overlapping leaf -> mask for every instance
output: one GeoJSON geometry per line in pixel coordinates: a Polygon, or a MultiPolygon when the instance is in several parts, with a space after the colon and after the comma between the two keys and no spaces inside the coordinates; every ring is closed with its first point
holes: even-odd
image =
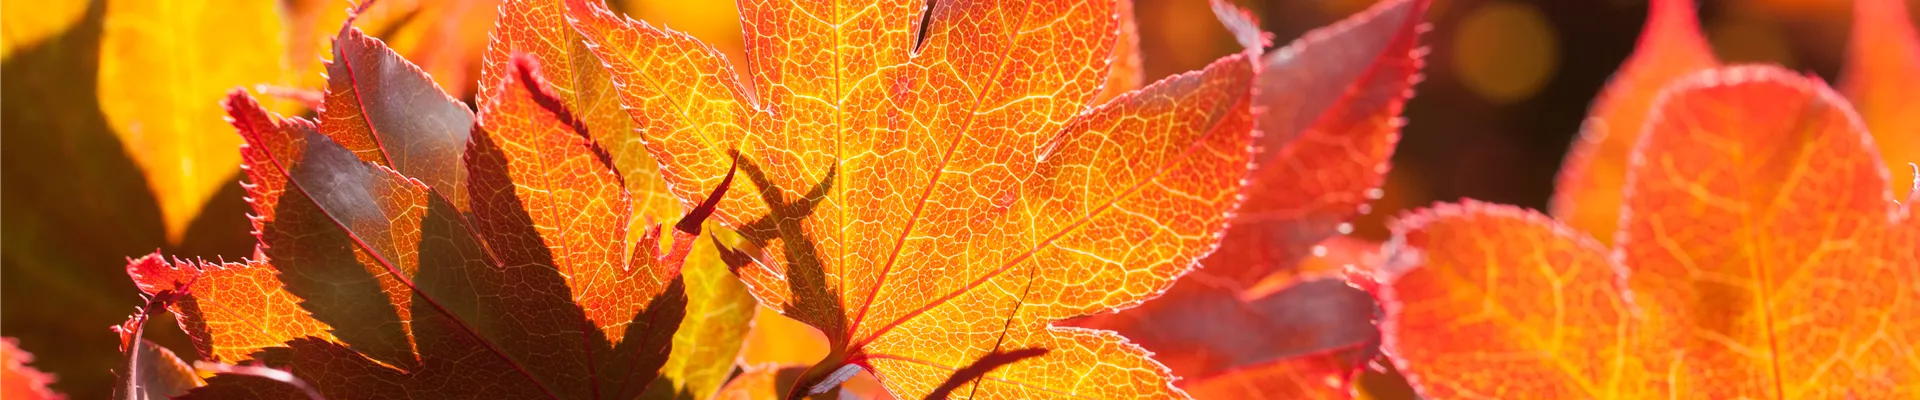
{"type": "Polygon", "coordinates": [[[233,150],[240,144],[213,116],[222,114],[216,102],[225,91],[236,86],[286,83],[281,56],[286,45],[275,4],[269,1],[223,2],[204,0],[172,0],[164,1],[112,1],[107,3],[98,74],[100,108],[125,148],[146,175],[149,187],[159,201],[168,240],[176,244],[209,198],[234,177],[234,167],[242,162],[233,150]]]}
{"type": "MultiPolygon", "coordinates": [[[[308,335],[329,316],[317,315],[318,321],[284,303],[296,295],[321,314],[335,313],[344,318],[365,314],[365,307],[393,310],[391,324],[372,324],[373,331],[332,333],[371,340],[385,338],[380,350],[362,349],[392,360],[412,348],[404,333],[411,309],[405,286],[380,266],[372,251],[351,250],[353,238],[337,235],[322,237],[311,234],[334,222],[314,217],[281,224],[286,212],[310,214],[318,211],[299,203],[281,204],[288,188],[288,169],[319,134],[345,146],[358,159],[397,169],[400,173],[422,179],[449,198],[465,198],[464,168],[460,163],[474,115],[465,106],[441,93],[427,77],[376,39],[343,25],[335,40],[335,60],[328,64],[330,88],[316,124],[296,118],[282,119],[256,106],[252,98],[230,98],[229,119],[248,142],[243,153],[255,229],[263,244],[253,262],[217,264],[177,262],[170,266],[156,255],[130,264],[129,272],[150,296],[166,289],[183,292],[181,301],[172,307],[204,357],[226,361],[241,360],[258,349],[308,335]],[[346,301],[323,283],[338,276],[318,277],[311,274],[340,273],[357,274],[359,270],[373,271],[373,280],[362,282],[386,293],[389,301],[346,301]],[[304,273],[277,277],[259,258],[270,259],[278,267],[304,273]],[[277,280],[293,279],[291,292],[280,292],[277,280]],[[216,289],[176,287],[177,283],[203,284],[216,289]],[[299,282],[323,286],[304,293],[299,282]],[[275,245],[281,243],[323,243],[311,245],[275,245]],[[255,324],[255,329],[226,329],[255,324]]],[[[367,244],[388,252],[400,251],[393,237],[381,237],[367,244]]],[[[411,275],[418,264],[412,259],[398,259],[395,266],[402,276],[411,275]]],[[[360,229],[384,229],[390,222],[366,220],[360,229]]],[[[402,226],[394,230],[405,233],[417,228],[402,226]]]]}
{"type": "MultiPolygon", "coordinates": [[[[565,131],[569,135],[590,137],[604,153],[592,155],[612,162],[615,181],[602,178],[598,191],[624,184],[629,213],[616,219],[560,223],[559,215],[544,215],[546,226],[573,226],[577,229],[618,230],[633,242],[656,222],[678,218],[686,208],[665,190],[658,164],[639,142],[627,140],[634,128],[632,120],[620,106],[608,73],[589,51],[583,37],[568,25],[564,5],[558,0],[505,0],[483,62],[480,96],[483,108],[515,106],[499,100],[514,54],[526,54],[545,68],[549,88],[561,106],[572,114],[585,132],[573,133],[570,126],[548,126],[542,129],[565,131]]],[[[658,390],[683,391],[696,399],[715,392],[731,371],[754,312],[754,303],[739,280],[726,271],[715,248],[702,244],[691,254],[686,272],[689,303],[682,330],[674,336],[674,352],[664,372],[675,384],[658,390]]],[[[567,247],[580,248],[597,245],[602,238],[587,236],[570,236],[567,247]]],[[[601,291],[610,287],[575,280],[575,287],[601,291]]],[[[546,179],[563,180],[574,176],[562,171],[551,171],[546,179]]],[[[625,316],[617,309],[595,319],[616,320],[625,316]]],[[[494,115],[527,115],[522,113],[500,111],[494,115]]],[[[617,300],[599,303],[618,308],[617,300]]],[[[514,124],[519,122],[504,119],[494,124],[514,124]]],[[[569,160],[578,164],[590,159],[569,160]]]]}
{"type": "Polygon", "coordinates": [[[1200,72],[1176,76],[1093,109],[1089,103],[1105,81],[1118,24],[1113,2],[1070,3],[998,2],[904,2],[741,2],[752,91],[748,92],[719,53],[684,35],[619,17],[588,1],[571,1],[568,11],[610,71],[648,149],[662,165],[670,191],[687,203],[699,188],[712,184],[736,153],[750,185],[722,200],[717,218],[747,236],[755,262],[736,269],[759,300],[827,333],[833,351],[796,386],[801,393],[849,364],[873,370],[896,395],[925,396],[957,366],[998,349],[1045,347],[1052,353],[998,370],[965,389],[981,396],[1172,396],[1171,377],[1141,351],[1107,332],[1047,327],[1051,321],[1128,306],[1161,291],[1211,245],[1244,175],[1251,121],[1247,98],[1253,67],[1245,55],[1232,56],[1200,72]]]}
{"type": "MultiPolygon", "coordinates": [[[[1322,240],[1339,234],[1339,226],[1360,212],[1367,201],[1377,197],[1401,123],[1397,116],[1417,79],[1421,61],[1417,40],[1427,1],[1388,1],[1327,28],[1308,33],[1303,39],[1266,56],[1257,87],[1256,103],[1267,108],[1258,121],[1262,135],[1244,201],[1226,232],[1220,248],[1202,260],[1202,268],[1181,281],[1166,295],[1139,308],[1077,322],[1081,326],[1113,329],[1140,343],[1184,378],[1197,379],[1224,373],[1237,367],[1273,364],[1276,359],[1371,343],[1374,307],[1368,295],[1346,287],[1338,276],[1307,276],[1299,267],[1322,240]],[[1301,286],[1258,288],[1270,280],[1301,286]]],[[[1237,9],[1217,3],[1215,10],[1241,28],[1240,39],[1258,45],[1257,23],[1241,18],[1237,9]]],[[[1350,372],[1358,365],[1346,360],[1350,372]]],[[[1323,390],[1341,385],[1318,385],[1323,390]]]]}
{"type": "MultiPolygon", "coordinates": [[[[674,333],[687,308],[680,268],[712,203],[691,213],[671,233],[673,246],[663,250],[658,225],[631,237],[627,232],[633,212],[626,189],[608,156],[588,139],[584,127],[540,79],[534,58],[503,62],[516,72],[496,76],[478,118],[379,42],[347,26],[339,35],[321,124],[273,115],[241,91],[227,101],[233,122],[245,139],[249,190],[261,243],[260,254],[247,264],[165,263],[156,255],[133,262],[128,271],[150,293],[185,293],[174,309],[204,355],[217,360],[250,360],[283,369],[329,397],[422,395],[592,398],[636,396],[647,390],[667,360],[674,333]]],[[[297,385],[243,374],[217,376],[190,395],[203,398],[304,396],[297,385]]]]}
{"type": "Polygon", "coordinates": [[[1908,316],[1920,314],[1915,262],[1920,262],[1920,223],[1894,197],[1871,137],[1845,100],[1815,80],[1772,67],[1731,67],[1687,75],[1662,94],[1632,156],[1618,232],[1611,249],[1570,225],[1528,211],[1476,203],[1441,205],[1396,225],[1397,261],[1382,290],[1389,303],[1388,350],[1425,395],[1437,397],[1616,398],[1681,397],[1730,398],[1905,398],[1920,394],[1920,369],[1907,358],[1920,329],[1908,316]]]}

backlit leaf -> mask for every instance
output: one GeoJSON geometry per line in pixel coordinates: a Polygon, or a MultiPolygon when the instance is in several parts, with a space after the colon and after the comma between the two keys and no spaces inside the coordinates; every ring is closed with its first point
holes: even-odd
{"type": "MultiPolygon", "coordinates": [[[[1202,260],[1202,268],[1190,274],[1164,296],[1133,310],[1076,321],[1074,325],[1116,330],[1152,352],[1178,375],[1191,379],[1215,376],[1239,367],[1272,364],[1276,359],[1371,341],[1374,304],[1366,294],[1348,287],[1331,271],[1307,271],[1300,265],[1312,258],[1312,249],[1325,239],[1342,234],[1339,226],[1360,213],[1367,202],[1377,197],[1400,128],[1399,110],[1410,96],[1423,60],[1417,42],[1428,1],[1394,0],[1384,2],[1336,24],[1312,32],[1265,57],[1256,88],[1256,104],[1267,108],[1258,121],[1262,134],[1242,203],[1226,232],[1220,248],[1202,260]]],[[[1256,23],[1230,5],[1216,3],[1216,9],[1247,45],[1262,42],[1256,23]]]]}
{"type": "Polygon", "coordinates": [[[1637,141],[1654,99],[1669,82],[1686,74],[1717,66],[1718,62],[1700,29],[1693,0],[1655,0],[1650,3],[1649,15],[1634,52],[1617,71],[1595,101],[1558,175],[1551,210],[1553,216],[1598,239],[1604,244],[1610,243],[1619,219],[1620,203],[1629,161],[1627,156],[1637,141]]]}
{"type": "Polygon", "coordinates": [[[749,238],[755,262],[735,270],[761,302],[825,332],[832,350],[793,390],[802,390],[848,364],[870,369],[898,396],[922,397],[960,365],[998,349],[1049,348],[1050,354],[994,371],[969,390],[981,396],[1177,397],[1165,369],[1110,332],[1047,326],[1054,321],[1133,305],[1163,290],[1212,244],[1244,174],[1252,124],[1247,94],[1254,67],[1244,55],[1232,56],[1202,71],[1173,77],[1094,109],[1090,103],[1107,77],[1119,22],[1113,3],[951,2],[796,3],[741,1],[751,85],[742,85],[723,56],[690,37],[617,16],[591,1],[568,2],[575,23],[610,69],[642,141],[661,164],[670,191],[689,204],[717,179],[736,153],[749,184],[722,200],[716,218],[749,238]]]}
{"type": "Polygon", "coordinates": [[[64,399],[64,396],[50,390],[47,386],[56,379],[51,375],[40,371],[29,365],[35,356],[18,348],[15,338],[0,338],[0,396],[7,399],[40,400],[64,399]]]}
{"type": "Polygon", "coordinates": [[[100,53],[98,96],[103,113],[127,150],[146,175],[149,186],[159,201],[168,240],[177,244],[206,201],[231,180],[241,160],[233,150],[241,144],[219,120],[221,95],[235,86],[286,83],[281,56],[286,45],[275,1],[159,0],[161,1],[109,1],[100,53]]]}
{"type": "Polygon", "coordinates": [[[1633,153],[1619,229],[1612,250],[1571,226],[1528,211],[1476,203],[1442,205],[1402,221],[1395,228],[1397,245],[1381,296],[1389,303],[1388,351],[1424,395],[1435,397],[1602,398],[1698,397],[1709,398],[1904,398],[1920,394],[1920,368],[1908,359],[1909,345],[1920,332],[1908,316],[1920,314],[1920,289],[1915,288],[1920,228],[1909,207],[1896,203],[1872,140],[1846,102],[1818,81],[1774,67],[1719,68],[1682,77],[1655,102],[1650,124],[1633,153]]]}

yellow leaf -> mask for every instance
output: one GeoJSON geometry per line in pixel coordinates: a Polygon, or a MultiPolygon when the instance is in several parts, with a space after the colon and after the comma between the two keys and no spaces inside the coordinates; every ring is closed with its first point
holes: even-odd
{"type": "Polygon", "coordinates": [[[282,56],[286,43],[274,1],[152,0],[154,1],[109,1],[100,53],[98,94],[101,109],[126,150],[145,173],[148,184],[158,198],[169,242],[177,243],[204,204],[223,185],[232,181],[241,162],[238,150],[241,140],[221,117],[224,113],[219,103],[227,91],[238,86],[284,83],[282,56]]]}

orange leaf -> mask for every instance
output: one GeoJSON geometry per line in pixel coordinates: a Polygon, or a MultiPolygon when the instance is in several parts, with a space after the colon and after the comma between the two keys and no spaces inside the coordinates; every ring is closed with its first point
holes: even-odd
{"type": "Polygon", "coordinates": [[[1629,161],[1627,156],[1639,137],[1649,112],[1649,107],[1662,88],[1678,77],[1718,65],[1696,19],[1693,0],[1653,0],[1645,27],[1635,51],[1616,73],[1595,102],[1558,176],[1551,209],[1553,215],[1605,244],[1610,242],[1618,223],[1621,198],[1629,161]]]}
{"type": "Polygon", "coordinates": [[[65,399],[63,395],[52,391],[47,387],[55,380],[52,375],[42,372],[28,365],[35,359],[33,355],[22,350],[17,346],[17,339],[10,337],[0,338],[0,398],[24,400],[42,400],[65,399]]]}
{"type": "Polygon", "coordinates": [[[1920,36],[1916,36],[1905,2],[1901,0],[1856,0],[1852,37],[1839,89],[1853,104],[1863,118],[1890,170],[1897,174],[1909,170],[1909,163],[1920,163],[1920,94],[1911,89],[1920,86],[1920,36]]]}
{"type": "Polygon", "coordinates": [[[741,2],[753,91],[748,92],[719,53],[687,36],[619,17],[590,1],[569,2],[575,23],[610,69],[641,140],[661,163],[670,191],[689,203],[718,178],[735,153],[750,184],[724,199],[715,218],[748,237],[756,262],[736,269],[757,299],[826,333],[833,351],[794,388],[802,391],[848,364],[869,368],[897,395],[923,397],[958,366],[1000,348],[1047,348],[1050,354],[989,373],[974,390],[981,396],[1085,395],[1099,397],[1174,397],[1170,376],[1141,351],[1108,332],[1047,327],[1052,321],[1133,305],[1164,289],[1213,243],[1245,170],[1251,118],[1247,101],[1253,65],[1241,54],[1091,108],[1090,103],[1106,78],[1119,18],[1111,0],[1072,5],[1028,2],[939,2],[930,10],[913,2],[833,3],[741,2]]]}
{"type": "Polygon", "coordinates": [[[1382,296],[1389,304],[1388,351],[1426,396],[1632,398],[1695,396],[1706,398],[1901,398],[1920,394],[1920,369],[1904,355],[1920,330],[1907,316],[1920,315],[1920,290],[1916,290],[1919,227],[1908,206],[1897,205],[1865,129],[1843,99],[1815,80],[1773,67],[1730,67],[1683,76],[1656,101],[1649,127],[1633,154],[1619,232],[1612,251],[1570,226],[1527,211],[1480,204],[1443,205],[1397,224],[1397,267],[1389,272],[1382,296]]]}

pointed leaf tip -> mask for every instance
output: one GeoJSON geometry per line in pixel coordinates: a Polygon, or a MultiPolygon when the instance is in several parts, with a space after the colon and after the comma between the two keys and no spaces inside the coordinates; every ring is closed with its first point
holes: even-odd
{"type": "MultiPolygon", "coordinates": [[[[730,164],[729,170],[723,179],[708,198],[692,210],[675,225],[676,229],[691,234],[699,234],[701,227],[705,220],[713,214],[720,200],[724,198],[726,191],[730,186],[738,166],[738,153],[736,152],[730,164]]],[[[727,250],[723,245],[722,249],[725,255],[731,255],[737,252],[727,250]]],[[[728,264],[732,270],[733,264],[732,259],[728,257],[728,264]]]]}
{"type": "Polygon", "coordinates": [[[1250,51],[1261,51],[1270,43],[1271,36],[1260,29],[1258,19],[1249,11],[1226,0],[1214,0],[1210,2],[1211,8],[1215,15],[1241,46],[1250,51]]]}

